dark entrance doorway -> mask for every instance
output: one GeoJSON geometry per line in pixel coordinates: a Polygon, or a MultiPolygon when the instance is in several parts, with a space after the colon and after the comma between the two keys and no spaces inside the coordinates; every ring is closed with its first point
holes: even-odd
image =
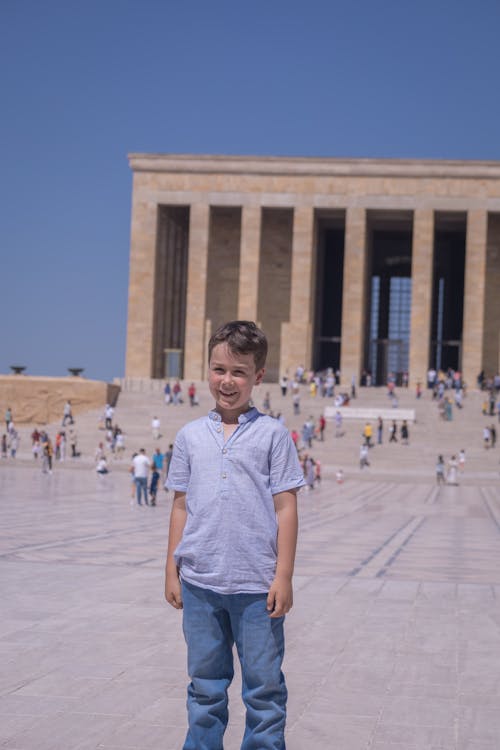
{"type": "Polygon", "coordinates": [[[384,219],[375,217],[369,222],[370,272],[370,296],[368,312],[369,327],[368,332],[368,343],[365,356],[365,370],[371,374],[373,385],[381,385],[387,382],[388,377],[392,374],[397,384],[401,384],[404,374],[408,371],[409,355],[411,300],[412,217],[410,215],[384,219]]]}
{"type": "Polygon", "coordinates": [[[153,340],[153,365],[152,370],[154,378],[173,377],[183,377],[183,363],[187,289],[187,274],[189,235],[189,206],[160,206],[158,210],[157,244],[155,278],[155,294],[153,340]]]}
{"type": "Polygon", "coordinates": [[[315,331],[313,361],[313,369],[318,370],[325,370],[332,367],[335,372],[340,366],[344,254],[345,219],[344,215],[331,215],[317,218],[317,257],[315,323],[315,331]]]}
{"type": "Polygon", "coordinates": [[[462,343],[466,229],[466,215],[462,213],[455,214],[437,214],[435,222],[432,312],[431,341],[431,358],[430,365],[437,370],[461,370],[461,351],[462,343]]]}

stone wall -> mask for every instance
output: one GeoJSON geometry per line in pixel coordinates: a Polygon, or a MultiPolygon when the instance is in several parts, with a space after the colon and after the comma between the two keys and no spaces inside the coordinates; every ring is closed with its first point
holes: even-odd
{"type": "Polygon", "coordinates": [[[500,247],[500,214],[489,214],[488,230],[486,272],[484,338],[483,361],[486,375],[493,375],[500,371],[500,247]]]}
{"type": "Polygon", "coordinates": [[[104,408],[106,403],[116,404],[121,387],[114,384],[77,377],[49,377],[17,375],[0,375],[0,416],[2,420],[7,407],[11,407],[14,424],[31,423],[42,425],[61,420],[65,402],[70,399],[74,416],[95,408],[104,408]]]}
{"type": "Polygon", "coordinates": [[[279,371],[281,339],[281,324],[289,320],[290,314],[291,267],[292,247],[293,211],[284,209],[262,209],[262,222],[260,256],[260,268],[258,290],[258,307],[257,318],[268,339],[269,346],[265,379],[269,381],[277,381],[280,375],[279,371]]]}
{"type": "Polygon", "coordinates": [[[240,262],[241,208],[224,208],[212,207],[210,213],[210,229],[206,286],[206,317],[211,323],[211,333],[223,323],[237,318],[238,308],[238,287],[240,262]]]}

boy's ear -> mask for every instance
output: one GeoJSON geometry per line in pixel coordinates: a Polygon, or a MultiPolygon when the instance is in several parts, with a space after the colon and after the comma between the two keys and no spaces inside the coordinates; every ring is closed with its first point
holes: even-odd
{"type": "Polygon", "coordinates": [[[255,384],[258,385],[262,382],[263,377],[265,373],[265,368],[261,368],[256,374],[256,379],[255,384]]]}

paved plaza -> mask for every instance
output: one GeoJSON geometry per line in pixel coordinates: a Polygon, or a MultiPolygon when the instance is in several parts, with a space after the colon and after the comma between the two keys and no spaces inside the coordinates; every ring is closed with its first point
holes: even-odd
{"type": "MultiPolygon", "coordinates": [[[[290,694],[287,739],[287,750],[498,750],[500,743],[500,453],[482,447],[481,430],[487,419],[480,414],[480,394],[469,394],[464,410],[450,424],[439,421],[427,393],[418,405],[410,392],[399,402],[417,409],[417,422],[410,426],[410,445],[379,445],[370,452],[370,469],[358,470],[360,424],[345,423],[345,436],[336,439],[329,423],[324,444],[315,441],[312,453],[323,462],[322,487],[299,494],[300,531],[295,580],[295,606],[287,620],[286,675],[290,694]],[[468,458],[459,486],[436,487],[433,468],[437,451],[448,456],[465,446],[468,458]],[[346,482],[337,485],[334,472],[342,466],[346,482]]],[[[0,748],[9,750],[180,750],[185,732],[186,658],[179,613],[163,601],[163,571],[171,496],[162,491],[157,508],[139,508],[132,502],[128,461],[112,464],[109,476],[95,476],[92,454],[99,439],[97,412],[77,418],[82,458],[56,465],[52,475],[43,475],[29,454],[29,427],[22,427],[20,458],[0,464],[2,616],[0,620],[0,748]]],[[[115,416],[126,432],[127,456],[139,447],[154,448],[149,424],[156,411],[162,422],[163,450],[183,422],[206,410],[211,401],[202,387],[199,408],[164,406],[158,393],[123,393],[115,416]]],[[[244,720],[237,673],[230,694],[230,719],[225,750],[239,750],[244,720]]],[[[290,427],[320,413],[325,401],[304,396],[301,416],[293,418],[290,400],[281,401],[276,387],[271,388],[272,407],[282,410],[290,427]]],[[[385,404],[385,394],[374,389],[360,394],[357,405],[385,404]]]]}

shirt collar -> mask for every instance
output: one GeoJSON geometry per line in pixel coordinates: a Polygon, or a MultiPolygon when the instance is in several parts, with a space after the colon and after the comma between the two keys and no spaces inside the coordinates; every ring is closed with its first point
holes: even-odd
{"type": "MultiPolygon", "coordinates": [[[[259,413],[256,407],[252,407],[247,411],[238,416],[238,424],[244,424],[253,420],[257,417],[259,413]]],[[[221,415],[214,409],[209,412],[208,416],[212,420],[218,422],[222,422],[221,415]]]]}

